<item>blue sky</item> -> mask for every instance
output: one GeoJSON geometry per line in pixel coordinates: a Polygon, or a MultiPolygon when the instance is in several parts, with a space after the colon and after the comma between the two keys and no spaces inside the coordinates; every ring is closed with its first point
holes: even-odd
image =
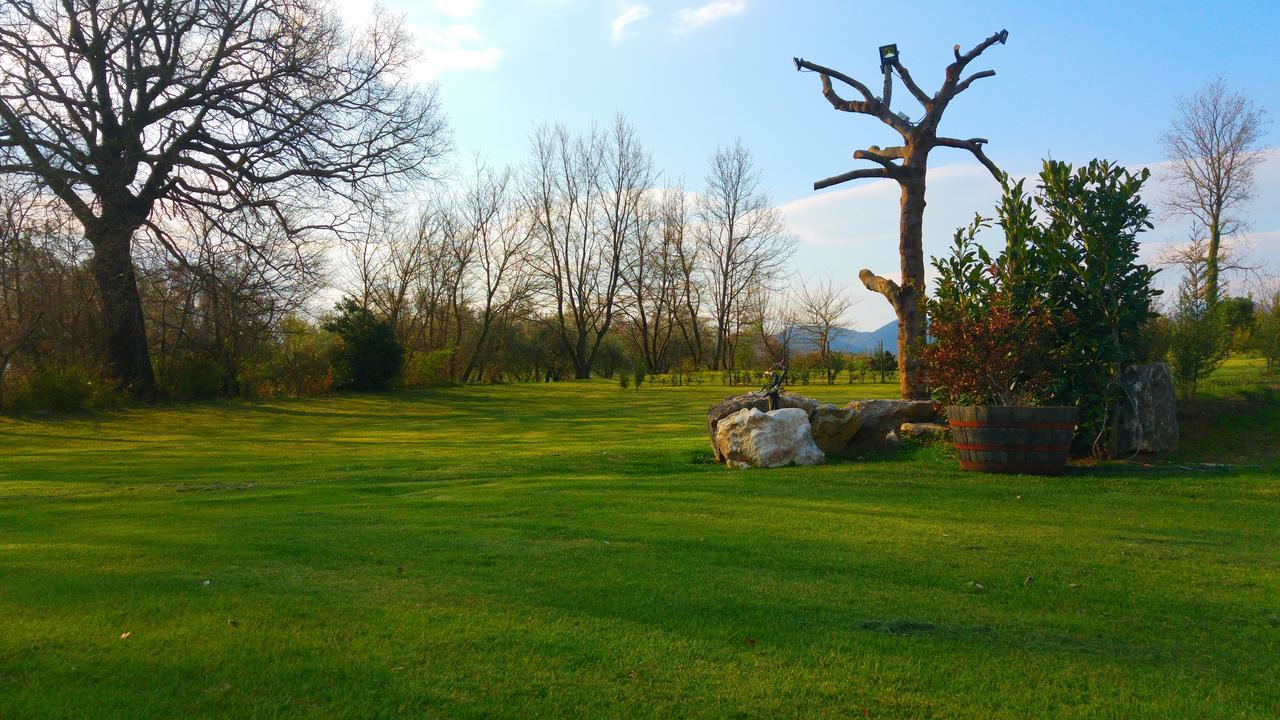
{"type": "MultiPolygon", "coordinates": [[[[949,108],[941,129],[948,135],[989,137],[988,155],[1014,175],[1035,172],[1044,156],[1076,162],[1102,156],[1134,166],[1160,162],[1158,137],[1170,120],[1172,101],[1220,73],[1276,116],[1280,111],[1280,2],[984,2],[980,3],[786,2],[779,0],[412,0],[386,0],[384,7],[403,16],[424,51],[419,76],[439,82],[461,160],[478,151],[496,163],[523,161],[531,128],[541,121],[581,127],[625,113],[667,174],[700,186],[709,152],[739,137],[754,152],[768,192],[784,210],[798,239],[797,276],[856,282],[857,269],[866,265],[885,275],[896,271],[896,189],[884,183],[856,184],[816,194],[812,181],[856,167],[851,151],[873,144],[892,144],[895,136],[873,119],[832,111],[820,94],[816,75],[795,73],[793,54],[838,68],[877,86],[877,45],[896,41],[904,63],[927,92],[936,88],[956,42],[966,49],[1003,27],[1010,33],[1007,45],[992,47],[972,68],[994,68],[998,76],[978,82],[949,108]]],[[[962,151],[935,149],[926,223],[926,252],[943,253],[953,228],[993,204],[996,184],[962,151]]],[[[1266,163],[1251,212],[1256,255],[1280,269],[1280,158],[1279,153],[1266,163]]],[[[893,317],[883,300],[855,288],[862,300],[851,318],[865,329],[893,317]]],[[[1179,223],[1168,221],[1148,241],[1152,247],[1185,234],[1179,223]]],[[[372,1],[342,3],[348,19],[357,21],[368,14],[372,1]]],[[[894,105],[914,116],[919,109],[899,90],[894,105]]],[[[1267,145],[1280,145],[1280,130],[1271,125],[1267,145]]],[[[1161,188],[1155,184],[1149,198],[1154,206],[1161,188]]]]}

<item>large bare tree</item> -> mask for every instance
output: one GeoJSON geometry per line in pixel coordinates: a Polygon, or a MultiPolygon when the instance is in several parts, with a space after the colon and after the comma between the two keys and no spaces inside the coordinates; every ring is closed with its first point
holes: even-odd
{"type": "Polygon", "coordinates": [[[1164,204],[1172,213],[1191,217],[1196,225],[1192,233],[1205,235],[1208,241],[1204,253],[1204,292],[1207,305],[1214,306],[1221,295],[1220,273],[1224,259],[1223,240],[1241,229],[1243,219],[1237,214],[1241,205],[1251,197],[1254,189],[1254,170],[1264,157],[1260,143],[1264,133],[1265,111],[1243,94],[1230,91],[1220,75],[1193,95],[1180,98],[1175,105],[1175,117],[1170,128],[1161,138],[1166,157],[1173,164],[1169,174],[1172,186],[1164,204]]]}
{"type": "Polygon", "coordinates": [[[579,379],[588,378],[618,311],[626,249],[638,229],[645,191],[649,189],[653,175],[651,156],[641,146],[632,127],[620,116],[607,133],[595,131],[576,137],[563,127],[542,127],[535,133],[533,155],[526,186],[526,203],[539,248],[536,257],[548,301],[553,331],[579,379]]]}
{"type": "Polygon", "coordinates": [[[137,396],[152,396],[154,381],[133,259],[134,234],[145,234],[164,244],[174,242],[169,224],[211,222],[253,251],[254,240],[223,220],[237,211],[254,212],[294,233],[334,222],[320,198],[358,194],[388,180],[423,173],[447,147],[447,134],[433,88],[407,84],[404,79],[412,55],[410,40],[397,24],[380,15],[359,38],[345,32],[332,9],[314,0],[6,0],[0,8],[0,171],[33,176],[72,211],[94,249],[93,268],[99,291],[110,371],[137,396]]]}
{"type": "Polygon", "coordinates": [[[926,339],[924,255],[922,241],[928,155],[936,146],[970,151],[1000,182],[1005,175],[983,152],[984,138],[959,139],[938,135],[938,128],[948,104],[976,81],[996,74],[992,69],[965,75],[966,67],[992,45],[1005,42],[1009,33],[1002,29],[963,54],[959,45],[954,46],[954,61],[947,66],[943,84],[932,96],[924,91],[894,53],[883,65],[883,92],[877,97],[867,85],[842,72],[795,57],[796,69],[820,73],[822,93],[835,110],[873,116],[902,136],[902,145],[883,148],[875,145],[853,153],[855,159],[871,161],[876,167],[857,169],[813,183],[816,190],[858,179],[893,179],[901,188],[900,215],[900,283],[877,275],[869,269],[862,269],[858,276],[867,288],[883,295],[893,307],[898,319],[898,358],[901,395],[910,399],[928,399],[929,391],[918,354],[926,339]],[[917,121],[891,109],[894,73],[925,112],[917,121]],[[859,99],[846,99],[835,91],[833,79],[857,91],[859,99]]]}
{"type": "Polygon", "coordinates": [[[759,174],[748,149],[738,142],[731,146],[719,149],[711,156],[706,189],[699,199],[697,214],[701,254],[706,267],[715,337],[711,369],[724,370],[733,368],[732,344],[742,312],[741,302],[754,286],[761,285],[767,288],[783,274],[794,250],[794,238],[788,235],[781,214],[760,187],[759,174]]]}
{"type": "Polygon", "coordinates": [[[678,316],[682,309],[682,274],[679,245],[683,238],[685,217],[683,187],[665,189],[659,197],[646,198],[642,206],[641,218],[634,241],[629,244],[623,278],[627,291],[625,309],[629,317],[630,338],[646,369],[653,374],[666,372],[670,363],[669,349],[678,324],[678,316]]]}

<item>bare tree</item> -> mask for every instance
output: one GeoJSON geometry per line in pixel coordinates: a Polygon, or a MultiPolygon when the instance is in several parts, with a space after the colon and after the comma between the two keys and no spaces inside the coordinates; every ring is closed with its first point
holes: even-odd
{"type": "Polygon", "coordinates": [[[462,231],[470,236],[475,258],[472,264],[472,274],[480,299],[477,306],[478,324],[471,350],[461,377],[463,383],[470,380],[478,365],[483,363],[488,347],[490,331],[495,323],[509,318],[513,311],[531,296],[532,286],[526,268],[530,247],[530,226],[521,216],[512,188],[512,173],[509,169],[491,170],[477,161],[473,177],[465,188],[460,204],[462,231]]]}
{"type": "Polygon", "coordinates": [[[1008,31],[1000,30],[963,55],[958,44],[953,49],[955,61],[948,65],[942,87],[931,96],[919,87],[895,54],[884,59],[882,96],[876,96],[864,83],[838,71],[795,57],[796,69],[820,73],[823,94],[835,110],[873,116],[901,135],[903,145],[884,148],[874,146],[854,152],[854,158],[871,161],[879,167],[859,169],[814,182],[815,191],[855,179],[893,179],[901,188],[900,221],[901,284],[875,274],[868,269],[860,270],[859,278],[867,288],[883,295],[893,307],[898,318],[898,357],[901,395],[907,399],[928,399],[929,392],[919,355],[927,334],[924,304],[926,293],[922,240],[928,155],[936,146],[969,150],[1001,182],[1006,176],[983,152],[984,138],[957,139],[938,135],[938,126],[951,101],[978,80],[996,75],[993,70],[985,70],[963,77],[966,67],[992,45],[1006,42],[1008,31]],[[906,114],[891,110],[894,71],[915,100],[924,108],[924,116],[913,122],[906,114]],[[856,90],[862,99],[848,101],[834,91],[833,78],[856,90]]]}
{"type": "Polygon", "coordinates": [[[675,183],[665,192],[662,206],[664,241],[669,243],[674,254],[677,288],[677,304],[673,319],[680,332],[685,351],[694,366],[702,365],[704,351],[703,314],[705,303],[705,278],[701,248],[696,232],[692,231],[688,193],[682,180],[675,183]]]}
{"type": "MultiPolygon", "coordinates": [[[[434,89],[408,85],[401,79],[411,56],[409,37],[395,23],[380,15],[365,35],[350,39],[329,7],[309,0],[9,0],[0,7],[0,170],[36,177],[74,213],[94,251],[93,268],[100,296],[110,369],[120,382],[141,398],[153,396],[154,382],[133,260],[134,234],[142,230],[162,244],[173,242],[165,223],[177,220],[222,224],[228,211],[243,210],[272,219],[291,234],[334,223],[325,196],[359,194],[387,180],[424,174],[448,144],[434,89]]],[[[252,251],[255,239],[225,225],[222,229],[252,251]]]]}
{"type": "Polygon", "coordinates": [[[290,236],[276,224],[259,224],[253,214],[239,213],[214,224],[206,221],[190,233],[177,237],[169,250],[147,244],[134,253],[144,310],[151,325],[150,334],[155,340],[157,370],[173,370],[182,354],[193,354],[221,368],[219,391],[227,395],[237,393],[242,360],[269,340],[282,318],[302,309],[322,283],[323,243],[290,236]],[[254,252],[245,252],[237,239],[222,230],[234,226],[237,234],[255,236],[254,252]]]}
{"type": "Polygon", "coordinates": [[[744,303],[751,319],[750,323],[758,335],[761,346],[770,364],[790,361],[792,349],[803,333],[794,299],[762,287],[757,287],[749,290],[744,303]]]}
{"type": "Polygon", "coordinates": [[[37,365],[61,363],[68,360],[84,364],[99,353],[96,338],[88,329],[96,318],[96,306],[92,291],[92,283],[84,269],[86,255],[83,241],[74,231],[75,221],[57,201],[40,192],[38,185],[28,179],[0,174],[0,408],[5,404],[4,392],[9,373],[14,369],[30,371],[37,365]]]}
{"type": "Polygon", "coordinates": [[[668,351],[676,328],[682,300],[682,276],[678,245],[682,239],[684,191],[678,188],[665,190],[659,199],[647,198],[642,205],[641,215],[634,241],[630,244],[623,278],[629,295],[625,307],[629,316],[632,342],[650,373],[665,373],[670,361],[668,351]],[[678,224],[668,228],[668,218],[678,224]]]}
{"type": "Polygon", "coordinates": [[[1223,240],[1240,230],[1244,220],[1237,214],[1241,205],[1251,197],[1254,189],[1254,170],[1264,157],[1260,144],[1266,119],[1265,111],[1243,94],[1230,91],[1220,75],[1193,95],[1180,98],[1175,105],[1175,118],[1161,140],[1166,157],[1173,164],[1169,174],[1172,185],[1164,204],[1172,213],[1190,217],[1198,227],[1192,231],[1207,236],[1208,243],[1204,253],[1206,301],[1211,308],[1221,297],[1220,272],[1223,268],[1223,240]]]}
{"type": "Polygon", "coordinates": [[[652,178],[652,163],[648,154],[641,148],[632,128],[620,116],[607,135],[595,132],[573,138],[564,127],[540,128],[534,136],[534,153],[526,197],[534,230],[541,247],[537,257],[551,309],[551,319],[555,333],[578,378],[587,379],[617,311],[626,244],[636,231],[643,195],[652,178]]]}
{"type": "Polygon", "coordinates": [[[833,383],[838,370],[833,362],[832,337],[835,330],[847,326],[847,317],[849,310],[857,303],[851,300],[844,289],[836,286],[830,279],[811,284],[802,285],[798,298],[798,316],[803,329],[814,344],[827,377],[828,384],[833,383]]]}
{"type": "Polygon", "coordinates": [[[699,201],[697,228],[709,283],[711,309],[714,315],[715,342],[711,365],[713,369],[733,369],[733,356],[729,346],[740,314],[739,301],[753,285],[768,286],[782,275],[794,251],[794,239],[787,235],[782,217],[759,185],[759,175],[749,151],[738,141],[730,147],[719,149],[711,157],[706,189],[699,201]]]}
{"type": "MultiPolygon", "coordinates": [[[[1210,261],[1210,239],[1198,225],[1192,228],[1192,235],[1185,243],[1164,245],[1155,255],[1154,264],[1161,267],[1175,267],[1187,272],[1197,272],[1207,278],[1210,261]]],[[[1223,237],[1217,249],[1216,268],[1219,273],[1236,273],[1245,277],[1255,276],[1262,267],[1243,258],[1247,247],[1241,237],[1234,237],[1223,237]]],[[[1206,296],[1199,298],[1209,303],[1207,282],[1200,284],[1200,290],[1206,296]]],[[[1219,285],[1219,293],[1223,289],[1219,285]]]]}
{"type": "Polygon", "coordinates": [[[44,289],[38,279],[41,264],[31,238],[34,215],[37,211],[38,192],[28,184],[6,182],[0,186],[0,410],[5,406],[5,374],[13,357],[30,341],[37,331],[44,313],[37,294],[44,289]]]}

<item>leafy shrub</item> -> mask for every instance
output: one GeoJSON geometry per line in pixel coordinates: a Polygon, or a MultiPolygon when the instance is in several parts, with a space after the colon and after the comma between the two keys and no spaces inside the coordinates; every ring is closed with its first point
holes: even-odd
{"type": "Polygon", "coordinates": [[[345,298],[335,306],[337,314],[324,323],[324,328],[338,336],[339,342],[334,348],[332,358],[336,388],[361,391],[386,389],[400,371],[404,356],[404,350],[387,321],[376,317],[352,298],[345,298]]]}
{"type": "MultiPolygon", "coordinates": [[[[1155,271],[1138,262],[1138,234],[1152,227],[1139,193],[1150,173],[1133,174],[1110,162],[1095,160],[1077,170],[1067,163],[1046,160],[1034,198],[1023,192],[1023,182],[1006,184],[996,218],[1007,239],[1006,248],[994,259],[972,241],[978,230],[990,224],[980,216],[968,229],[957,232],[955,249],[949,259],[932,261],[940,277],[929,313],[939,328],[930,330],[946,346],[929,351],[936,357],[958,358],[968,351],[955,344],[992,342],[991,338],[974,336],[999,326],[1019,342],[1040,344],[1053,365],[1043,371],[1028,367],[1029,355],[1007,344],[985,363],[1002,366],[998,375],[1023,385],[1020,402],[1077,406],[1079,413],[1076,449],[1106,450],[1109,446],[1122,392],[1118,382],[1122,369],[1144,357],[1143,331],[1152,317],[1152,299],[1160,293],[1150,286],[1155,271]],[[1049,338],[1041,337],[1047,317],[1053,319],[1049,338]],[[977,323],[967,328],[948,328],[946,323],[977,323]]],[[[950,383],[966,376],[954,367],[929,370],[950,383]]],[[[943,394],[961,395],[974,388],[963,384],[939,388],[943,394]]],[[[983,357],[972,353],[965,362],[980,363],[983,357]]]]}
{"type": "Polygon", "coordinates": [[[1222,305],[1211,309],[1193,286],[1184,282],[1179,294],[1178,304],[1170,322],[1170,357],[1172,369],[1177,380],[1184,401],[1194,400],[1199,382],[1220,366],[1229,354],[1231,341],[1231,330],[1227,313],[1220,312],[1222,305]]]}
{"type": "Polygon", "coordinates": [[[448,370],[448,363],[454,353],[454,348],[450,347],[428,352],[414,354],[405,364],[401,383],[406,387],[419,388],[439,387],[450,384],[451,380],[448,370]]]}
{"type": "Polygon", "coordinates": [[[222,366],[205,356],[186,354],[180,356],[162,370],[157,380],[161,391],[167,396],[180,401],[187,401],[212,398],[222,394],[227,385],[227,374],[222,366]]]}
{"type": "Polygon", "coordinates": [[[635,387],[639,389],[642,385],[646,377],[646,370],[642,367],[637,367],[633,372],[633,378],[635,387]]]}
{"type": "Polygon", "coordinates": [[[1257,313],[1252,327],[1249,332],[1245,346],[1252,352],[1266,360],[1266,370],[1268,374],[1274,373],[1277,365],[1280,361],[1280,292],[1278,292],[1257,313]]]}
{"type": "Polygon", "coordinates": [[[624,390],[629,388],[631,380],[630,374],[626,372],[618,373],[619,387],[624,390]]]}
{"type": "Polygon", "coordinates": [[[1144,326],[1140,334],[1141,338],[1141,350],[1138,361],[1143,363],[1158,362],[1167,362],[1172,342],[1171,324],[1169,318],[1162,315],[1154,315],[1144,326]]]}
{"type": "Polygon", "coordinates": [[[11,409],[16,413],[53,412],[76,412],[107,404],[111,394],[93,374],[82,367],[39,367],[32,371],[19,386],[12,400],[11,409]]]}
{"type": "Polygon", "coordinates": [[[296,316],[288,316],[281,321],[281,336],[276,345],[262,350],[243,364],[237,380],[241,393],[247,397],[306,396],[324,394],[332,391],[334,383],[331,361],[336,341],[333,335],[296,316]]]}

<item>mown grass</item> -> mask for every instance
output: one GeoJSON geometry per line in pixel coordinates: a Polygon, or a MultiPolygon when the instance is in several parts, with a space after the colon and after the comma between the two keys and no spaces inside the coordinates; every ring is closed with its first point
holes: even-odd
{"type": "MultiPolygon", "coordinates": [[[[629,389],[601,381],[161,408],[73,418],[0,421],[0,717],[1274,717],[1280,707],[1280,466],[1273,451],[1245,467],[1203,467],[1246,440],[1253,449],[1280,445],[1280,417],[1267,405],[1247,431],[1235,417],[1199,432],[1177,462],[1082,467],[1059,479],[961,473],[945,449],[916,447],[854,463],[733,473],[708,462],[702,410],[730,390],[716,385],[629,389]]],[[[800,388],[828,400],[894,393],[890,386],[840,385],[800,388]]]]}

